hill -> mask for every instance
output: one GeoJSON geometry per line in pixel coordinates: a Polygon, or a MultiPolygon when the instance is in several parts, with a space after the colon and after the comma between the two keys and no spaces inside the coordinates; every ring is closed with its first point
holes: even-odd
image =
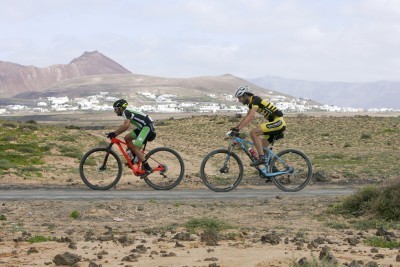
{"type": "MultiPolygon", "coordinates": [[[[213,102],[220,102],[224,100],[223,95],[232,95],[237,87],[244,84],[250,84],[247,80],[228,74],[217,76],[207,76],[188,78],[171,78],[157,77],[137,74],[133,74],[116,62],[97,51],[92,52],[86,52],[66,65],[55,65],[45,68],[39,68],[31,66],[22,66],[14,63],[0,62],[0,90],[2,98],[0,102],[2,106],[17,104],[32,106],[36,100],[51,97],[59,97],[66,96],[70,98],[83,97],[94,95],[104,92],[109,92],[111,96],[132,99],[135,104],[150,103],[149,99],[140,94],[144,92],[158,95],[169,94],[176,95],[174,100],[178,102],[186,101],[213,102]],[[215,98],[209,96],[215,94],[219,96],[215,98]]],[[[293,97],[257,86],[251,83],[252,91],[265,97],[280,97],[290,102],[293,97]]]]}
{"type": "Polygon", "coordinates": [[[2,98],[12,97],[20,93],[27,92],[36,92],[41,91],[59,82],[80,77],[96,75],[113,74],[130,74],[131,72],[112,60],[97,51],[92,52],[85,52],[79,57],[74,59],[68,64],[58,64],[43,68],[40,68],[32,66],[24,66],[13,63],[0,61],[0,93],[2,98]]]}
{"type": "Polygon", "coordinates": [[[228,110],[238,109],[237,102],[233,95],[237,87],[248,83],[255,94],[270,99],[273,103],[280,104],[280,108],[286,111],[306,110],[313,109],[321,104],[303,99],[296,99],[289,95],[263,88],[241,78],[228,74],[216,76],[207,76],[187,78],[168,78],[134,74],[101,53],[95,52],[86,52],[66,65],[56,65],[46,68],[26,67],[11,63],[2,63],[0,85],[1,94],[0,104],[3,113],[24,110],[33,110],[37,112],[46,112],[50,110],[102,109],[109,108],[110,102],[118,98],[126,98],[132,104],[146,110],[158,110],[173,109],[178,106],[180,111],[198,111],[204,109],[215,111],[217,106],[223,105],[223,109],[228,110]],[[53,103],[54,98],[62,98],[63,103],[53,103]],[[93,100],[100,105],[92,107],[93,100]],[[165,107],[167,102],[172,106],[165,107]],[[96,98],[100,95],[101,99],[96,98]]]}
{"type": "Polygon", "coordinates": [[[380,81],[368,83],[325,82],[308,81],[288,79],[272,76],[265,76],[248,80],[261,87],[267,88],[297,97],[308,98],[321,103],[331,105],[335,105],[341,107],[348,107],[369,109],[370,108],[385,108],[400,109],[399,95],[400,89],[400,81],[380,81]]]}
{"type": "MultiPolygon", "coordinates": [[[[106,91],[114,94],[127,95],[135,94],[142,91],[147,91],[156,94],[176,94],[184,98],[190,96],[195,98],[202,97],[206,94],[217,93],[221,93],[232,94],[237,87],[243,84],[248,84],[246,80],[227,74],[219,76],[184,78],[170,78],[156,77],[137,74],[133,74],[113,60],[96,51],[92,52],[86,52],[79,57],[72,60],[69,64],[63,65],[55,65],[44,68],[39,68],[31,66],[22,66],[17,64],[5,62],[0,62],[0,91],[3,98],[35,99],[41,97],[57,97],[61,96],[80,97],[106,91]]],[[[258,94],[266,90],[254,85],[253,88],[258,94]]]]}
{"type": "MultiPolygon", "coordinates": [[[[14,98],[29,99],[35,99],[47,97],[58,97],[66,95],[70,97],[82,97],[106,91],[113,95],[133,99],[139,103],[147,100],[139,93],[148,92],[156,95],[169,94],[177,95],[178,101],[206,101],[211,99],[206,95],[215,94],[233,94],[238,86],[245,84],[249,84],[249,82],[238,77],[228,74],[217,76],[207,76],[188,78],[168,78],[142,75],[138,74],[115,74],[113,75],[97,75],[73,78],[56,83],[44,90],[32,92],[24,92],[14,96],[14,98]]],[[[285,96],[289,98],[293,97],[273,91],[265,89],[250,83],[250,85],[255,93],[270,97],[278,95],[285,96]]]]}

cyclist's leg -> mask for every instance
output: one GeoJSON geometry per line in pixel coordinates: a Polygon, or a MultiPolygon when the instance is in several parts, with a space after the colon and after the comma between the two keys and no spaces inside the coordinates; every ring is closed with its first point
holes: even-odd
{"type": "Polygon", "coordinates": [[[257,151],[259,153],[257,154],[261,156],[265,153],[263,153],[262,145],[262,141],[260,137],[263,133],[263,130],[261,126],[255,128],[250,130],[250,135],[257,151]]]}
{"type": "Polygon", "coordinates": [[[126,142],[128,147],[132,152],[132,153],[136,155],[135,150],[134,152],[134,147],[133,140],[135,140],[140,132],[140,130],[139,129],[135,129],[127,134],[124,138],[125,142],[126,142]]]}
{"type": "Polygon", "coordinates": [[[149,134],[149,127],[144,127],[141,129],[136,129],[130,133],[125,136],[125,140],[128,146],[131,150],[136,156],[139,161],[142,162],[143,166],[146,171],[147,172],[140,177],[143,178],[149,174],[152,173],[152,169],[148,163],[144,155],[141,150],[143,146],[147,141],[149,134]]]}
{"type": "Polygon", "coordinates": [[[128,146],[134,154],[138,157],[139,161],[143,162],[145,159],[145,157],[141,151],[141,149],[147,140],[149,129],[148,127],[144,127],[141,129],[136,129],[125,136],[125,140],[128,146]]]}
{"type": "Polygon", "coordinates": [[[262,141],[263,151],[265,156],[267,156],[268,151],[268,147],[271,141],[270,139],[272,139],[271,136],[267,135],[263,135],[262,141]]]}
{"type": "Polygon", "coordinates": [[[286,128],[286,124],[282,117],[277,117],[276,119],[271,122],[266,122],[261,124],[260,126],[262,129],[264,137],[262,140],[262,143],[263,147],[267,148],[269,144],[273,141],[273,137],[278,134],[282,133],[286,128]]]}
{"type": "Polygon", "coordinates": [[[152,169],[148,163],[144,155],[141,150],[141,149],[146,142],[147,142],[149,138],[153,136],[152,133],[151,128],[147,126],[144,126],[140,131],[135,140],[133,144],[134,150],[135,148],[135,153],[137,153],[139,161],[141,161],[143,165],[143,166],[147,173],[141,176],[143,178],[152,172],[152,169]]]}

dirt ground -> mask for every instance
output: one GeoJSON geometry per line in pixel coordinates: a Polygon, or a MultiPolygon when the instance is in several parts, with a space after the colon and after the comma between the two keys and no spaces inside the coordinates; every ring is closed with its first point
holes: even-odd
{"type": "MultiPolygon", "coordinates": [[[[352,227],[352,218],[345,218],[327,213],[327,209],[341,200],[341,196],[300,197],[282,193],[271,199],[213,200],[178,200],[174,201],[146,200],[69,201],[53,200],[41,200],[27,201],[13,200],[0,202],[0,266],[54,266],[58,265],[81,266],[238,266],[262,267],[267,266],[291,266],[304,258],[312,262],[324,256],[331,264],[317,266],[334,266],[335,261],[340,266],[400,266],[400,249],[379,248],[368,245],[367,240],[380,237],[400,241],[400,230],[373,229],[359,230],[352,227]],[[217,232],[199,228],[190,231],[185,224],[197,219],[205,219],[225,222],[230,228],[217,232]]],[[[49,167],[38,178],[22,177],[18,172],[5,174],[0,178],[3,188],[54,186],[84,188],[76,169],[77,160],[53,153],[44,159],[49,167]]],[[[212,148],[217,148],[216,143],[210,142],[210,147],[196,148],[197,135],[192,135],[189,146],[185,142],[173,144],[185,159],[186,169],[185,179],[173,191],[207,189],[198,178],[198,164],[204,154],[212,148]]],[[[125,171],[117,189],[142,190],[152,190],[140,179],[125,171]]],[[[165,125],[159,127],[161,133],[152,146],[171,145],[171,139],[179,137],[179,132],[168,136],[165,125]]],[[[325,187],[342,185],[334,175],[325,187]]],[[[91,131],[91,135],[104,138],[105,128],[99,132],[91,131]]],[[[78,130],[72,130],[64,135],[75,135],[78,130]]],[[[248,186],[243,182],[237,190],[248,186]]],[[[313,183],[306,188],[313,188],[313,183]]]]}
{"type": "MultiPolygon", "coordinates": [[[[162,201],[155,200],[147,201],[119,200],[105,201],[1,201],[0,214],[5,214],[6,220],[1,220],[0,251],[0,266],[47,266],[63,265],[86,266],[273,266],[289,266],[305,257],[310,261],[317,260],[324,255],[341,265],[362,266],[349,264],[355,261],[366,266],[400,266],[400,249],[376,248],[365,244],[366,239],[375,237],[380,234],[375,230],[336,229],[327,226],[327,222],[342,220],[324,212],[328,206],[340,201],[340,197],[297,197],[283,194],[271,199],[218,200],[162,201]],[[195,218],[216,218],[228,223],[233,227],[218,233],[200,229],[190,232],[184,224],[195,218]],[[29,243],[35,237],[43,237],[53,240],[44,242],[29,243]],[[71,215],[75,210],[80,215],[75,219],[71,215]]],[[[400,232],[389,233],[399,238],[400,232]]]]}

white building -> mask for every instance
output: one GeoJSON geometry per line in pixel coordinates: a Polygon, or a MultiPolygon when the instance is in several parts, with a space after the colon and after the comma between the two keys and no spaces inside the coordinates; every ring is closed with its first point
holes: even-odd
{"type": "Polygon", "coordinates": [[[38,102],[37,105],[37,106],[42,107],[46,107],[49,105],[45,102],[41,101],[42,102],[38,102]]]}

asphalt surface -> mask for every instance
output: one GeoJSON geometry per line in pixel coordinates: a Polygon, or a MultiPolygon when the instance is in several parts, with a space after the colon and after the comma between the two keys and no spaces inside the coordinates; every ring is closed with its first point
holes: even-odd
{"type": "Polygon", "coordinates": [[[229,199],[243,199],[248,198],[252,199],[263,198],[273,198],[277,196],[294,196],[302,197],[325,196],[344,196],[352,194],[356,191],[351,188],[306,188],[301,191],[292,193],[281,191],[275,188],[261,189],[237,189],[230,192],[223,193],[219,193],[208,190],[187,190],[173,189],[168,191],[148,190],[150,191],[117,190],[99,191],[88,189],[53,189],[40,188],[38,189],[0,189],[0,200],[6,201],[17,200],[116,200],[120,199],[147,200],[155,199],[160,200],[191,200],[204,199],[211,200],[216,199],[220,200],[229,199]]]}

